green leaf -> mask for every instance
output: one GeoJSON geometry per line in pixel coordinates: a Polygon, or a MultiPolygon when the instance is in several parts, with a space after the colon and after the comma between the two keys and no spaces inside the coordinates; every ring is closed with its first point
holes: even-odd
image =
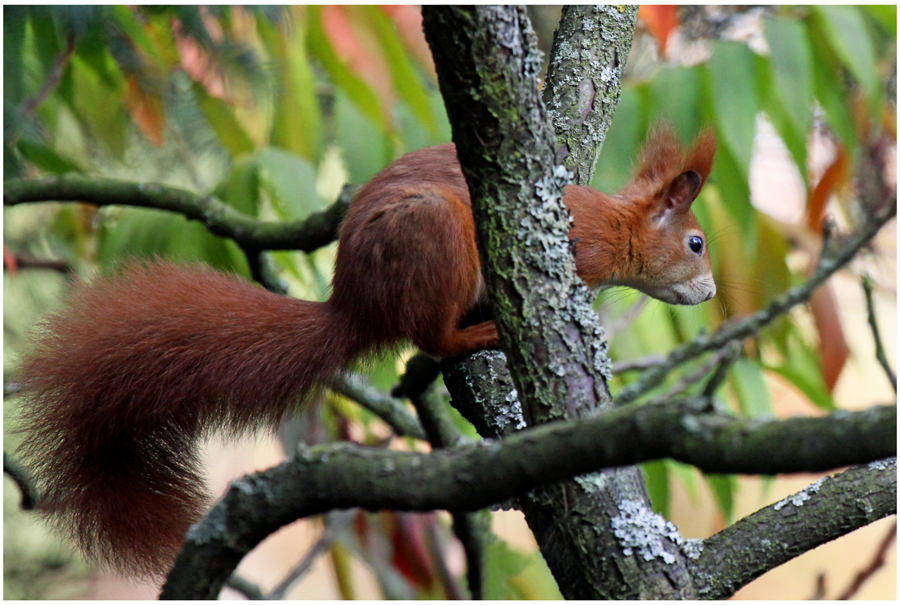
{"type": "Polygon", "coordinates": [[[662,460],[643,463],[641,466],[646,480],[648,492],[650,496],[653,511],[662,515],[668,518],[670,505],[670,489],[668,472],[666,462],[662,460]]]}
{"type": "Polygon", "coordinates": [[[737,490],[738,486],[736,477],[732,475],[703,475],[712,491],[715,501],[727,524],[729,524],[733,521],[734,509],[734,496],[737,490]]]}
{"type": "Polygon", "coordinates": [[[723,146],[718,149],[712,173],[712,178],[720,194],[722,204],[728,213],[734,220],[737,227],[741,229],[747,254],[751,258],[755,255],[756,233],[757,227],[756,212],[751,203],[747,175],[741,171],[729,148],[723,146]]]}
{"type": "Polygon", "coordinates": [[[236,271],[246,276],[250,274],[245,261],[234,243],[210,234],[204,226],[195,221],[190,221],[182,216],[163,211],[150,209],[125,208],[116,210],[113,216],[107,216],[98,231],[98,254],[102,269],[108,271],[125,261],[141,259],[167,258],[182,262],[200,261],[224,270],[236,271]]]}
{"type": "Polygon", "coordinates": [[[128,134],[128,119],[122,103],[122,88],[113,89],[104,84],[93,70],[78,56],[74,56],[71,61],[74,89],[79,93],[74,96],[74,108],[77,114],[88,125],[90,133],[104,144],[105,148],[116,158],[121,158],[124,153],[128,134]]]}
{"type": "MultiPolygon", "coordinates": [[[[769,61],[772,89],[777,105],[783,112],[786,124],[782,125],[778,130],[792,154],[805,184],[807,182],[806,157],[806,142],[812,123],[812,109],[814,98],[812,66],[812,54],[808,44],[807,32],[802,22],[770,18],[765,20],[765,34],[770,50],[769,61]]],[[[776,118],[773,122],[782,120],[776,118]]]]}
{"type": "Polygon", "coordinates": [[[19,104],[24,98],[24,55],[22,51],[25,45],[25,34],[27,19],[27,6],[3,6],[4,15],[3,32],[3,45],[4,49],[3,62],[4,104],[19,104]]]}
{"type": "Polygon", "coordinates": [[[335,137],[342,151],[342,155],[347,167],[350,183],[365,183],[394,159],[390,143],[383,129],[361,112],[342,91],[336,91],[334,102],[335,137]]]}
{"type": "Polygon", "coordinates": [[[785,259],[791,251],[788,241],[784,234],[778,227],[778,222],[761,213],[758,220],[758,252],[756,258],[755,275],[758,285],[755,289],[757,293],[757,305],[761,308],[767,305],[777,296],[783,293],[793,285],[791,273],[785,259]]]}
{"type": "Polygon", "coordinates": [[[397,135],[404,153],[431,146],[449,142],[451,138],[451,132],[442,97],[436,88],[428,92],[431,111],[436,118],[436,125],[434,130],[423,128],[420,120],[413,113],[407,104],[398,104],[395,109],[395,124],[397,135]]]}
{"type": "Polygon", "coordinates": [[[117,89],[123,86],[125,79],[119,67],[107,49],[107,43],[101,36],[95,35],[80,41],[76,48],[76,53],[94,72],[107,87],[117,89]]]}
{"type": "Polygon", "coordinates": [[[316,85],[307,51],[307,28],[305,22],[296,22],[280,27],[260,18],[257,22],[257,28],[275,65],[277,72],[276,80],[278,88],[270,140],[272,144],[293,152],[311,161],[317,161],[321,152],[321,114],[316,96],[316,85]]]}
{"type": "Polygon", "coordinates": [[[811,124],[811,107],[813,100],[813,93],[811,59],[811,52],[807,43],[807,35],[804,26],[801,22],[770,18],[765,20],[765,35],[769,46],[775,92],[780,98],[788,116],[799,134],[808,132],[811,124]]]}
{"type": "Polygon", "coordinates": [[[742,357],[735,362],[729,372],[731,385],[737,397],[741,411],[746,416],[752,418],[772,415],[771,398],[769,390],[760,367],[756,362],[742,357]]]}
{"type": "Polygon", "coordinates": [[[245,157],[236,161],[226,177],[218,184],[213,193],[218,198],[241,212],[253,216],[258,216],[260,187],[259,168],[256,157],[245,157]]]}
{"type": "Polygon", "coordinates": [[[17,140],[16,147],[26,160],[42,170],[52,174],[61,174],[69,172],[82,172],[81,167],[73,160],[59,153],[43,143],[24,137],[17,140]]]}
{"type": "Polygon", "coordinates": [[[897,5],[865,5],[860,7],[869,14],[875,22],[891,36],[896,38],[897,32],[897,5]]]}
{"type": "Polygon", "coordinates": [[[255,149],[254,142],[238,121],[229,105],[225,102],[208,94],[201,84],[194,82],[192,87],[198,106],[215,134],[217,139],[232,157],[238,157],[243,154],[250,153],[255,149]]]}
{"type": "Polygon", "coordinates": [[[825,38],[841,61],[856,78],[869,101],[871,109],[877,107],[880,95],[877,67],[873,45],[859,9],[853,6],[823,5],[815,8],[822,21],[825,38]]]}
{"type": "Polygon", "coordinates": [[[42,67],[42,82],[52,69],[55,59],[64,50],[66,42],[61,39],[60,32],[62,28],[60,21],[61,15],[55,11],[53,7],[45,5],[33,5],[28,7],[30,14],[30,25],[37,43],[35,47],[35,54],[42,67]]]}
{"type": "Polygon", "coordinates": [[[755,84],[756,80],[754,55],[745,44],[728,42],[718,42],[708,66],[711,100],[715,115],[715,122],[720,135],[720,141],[729,149],[744,180],[748,178],[756,127],[756,116],[758,109],[755,84]]]}
{"type": "Polygon", "coordinates": [[[677,477],[679,481],[685,488],[692,504],[696,505],[699,501],[699,494],[697,484],[697,472],[695,467],[685,464],[670,460],[665,460],[666,468],[677,477]]]}
{"type": "Polygon", "coordinates": [[[784,363],[779,366],[767,366],[767,368],[780,375],[799,390],[817,407],[830,412],[836,408],[832,395],[826,385],[822,375],[820,359],[815,350],[807,344],[797,332],[792,332],[788,341],[787,346],[788,350],[784,356],[784,363]]]}
{"type": "Polygon", "coordinates": [[[651,121],[664,120],[672,125],[678,135],[685,141],[691,140],[699,131],[699,113],[701,94],[701,80],[696,67],[675,67],[660,69],[650,82],[648,113],[651,117],[651,121]]]}
{"type": "Polygon", "coordinates": [[[167,239],[177,217],[170,213],[158,210],[128,209],[116,210],[114,218],[108,216],[101,223],[98,233],[98,255],[101,267],[105,271],[111,270],[117,265],[130,258],[146,259],[160,256],[165,252],[167,239]]]}
{"type": "Polygon", "coordinates": [[[156,44],[152,41],[145,28],[137,19],[130,7],[123,5],[116,5],[111,8],[116,23],[131,43],[137,46],[145,55],[159,66],[164,66],[166,63],[157,48],[156,44]]]}
{"type": "Polygon", "coordinates": [[[623,87],[618,105],[603,145],[594,176],[591,184],[597,189],[610,193],[616,191],[629,182],[634,169],[634,162],[642,141],[642,113],[638,89],[631,87],[623,87]]]}
{"type": "Polygon", "coordinates": [[[488,544],[486,551],[486,574],[484,590],[484,598],[490,600],[528,599],[535,600],[562,599],[561,595],[551,574],[539,552],[527,554],[516,551],[503,541],[495,539],[488,544]]]}
{"type": "Polygon", "coordinates": [[[826,120],[830,126],[852,154],[858,145],[858,140],[855,129],[848,92],[841,82],[842,77],[840,65],[834,53],[825,42],[820,26],[817,21],[810,21],[808,29],[810,45],[813,53],[814,80],[816,97],[824,111],[826,120]]]}
{"type": "Polygon", "coordinates": [[[431,132],[435,132],[437,124],[431,109],[426,90],[422,84],[420,76],[410,60],[409,54],[404,47],[400,39],[393,22],[388,18],[380,7],[368,6],[363,9],[378,38],[388,63],[393,87],[418,118],[431,132]]]}
{"type": "Polygon", "coordinates": [[[380,100],[374,92],[363,80],[352,73],[342,60],[338,57],[326,35],[321,22],[321,13],[317,7],[309,6],[309,20],[308,41],[311,53],[327,72],[337,88],[341,89],[356,106],[361,113],[385,131],[389,129],[383,115],[380,100]]]}
{"type": "Polygon", "coordinates": [[[284,209],[287,213],[286,218],[296,219],[304,217],[313,212],[323,209],[324,205],[318,196],[316,185],[316,173],[312,165],[302,157],[274,147],[268,147],[258,151],[257,158],[263,180],[272,183],[278,192],[278,196],[284,203],[284,209]]]}

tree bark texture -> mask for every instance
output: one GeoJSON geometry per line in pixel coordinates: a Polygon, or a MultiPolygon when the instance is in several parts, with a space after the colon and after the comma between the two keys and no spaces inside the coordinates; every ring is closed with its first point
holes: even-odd
{"type": "Polygon", "coordinates": [[[638,5],[606,5],[578,6],[568,5],[563,7],[560,24],[554,38],[547,75],[542,92],[542,97],[551,118],[556,135],[557,161],[573,171],[576,184],[588,185],[592,179],[603,143],[620,96],[620,85],[631,46],[638,5]]]}
{"type": "MultiPolygon", "coordinates": [[[[562,201],[562,191],[572,174],[556,163],[555,137],[536,85],[540,61],[525,10],[513,7],[427,7],[423,8],[425,31],[432,50],[459,157],[471,193],[483,269],[499,331],[526,422],[532,426],[556,420],[582,417],[612,406],[606,382],[610,375],[602,329],[597,323],[587,289],[575,273],[572,249],[568,239],[570,218],[562,201]]],[[[660,527],[645,539],[653,544],[645,556],[626,556],[623,539],[613,526],[624,506],[652,514],[641,470],[632,467],[612,470],[531,492],[522,502],[522,509],[563,594],[569,598],[689,598],[694,595],[685,560],[669,527],[660,527]]],[[[633,19],[622,17],[622,28],[633,27],[633,19]]]]}

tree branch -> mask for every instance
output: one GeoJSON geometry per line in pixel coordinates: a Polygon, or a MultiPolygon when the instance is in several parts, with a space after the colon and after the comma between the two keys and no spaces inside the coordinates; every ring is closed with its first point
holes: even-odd
{"type": "Polygon", "coordinates": [[[426,440],[426,435],[419,421],[405,409],[401,401],[388,396],[370,385],[364,377],[354,373],[335,374],[329,381],[327,386],[334,391],[356,402],[376,415],[391,427],[397,435],[426,440]]]}
{"type": "Polygon", "coordinates": [[[574,172],[577,185],[588,185],[592,179],[603,143],[620,95],[620,82],[630,50],[638,5],[620,5],[580,6],[568,5],[563,7],[559,29],[555,34],[542,96],[556,133],[556,162],[561,163],[574,172]]]}
{"type": "Polygon", "coordinates": [[[729,597],[738,589],[764,573],[803,553],[890,514],[896,514],[897,486],[896,457],[853,468],[833,477],[826,477],[802,491],[745,518],[704,541],[691,571],[697,580],[700,598],[721,599],[729,597]]]}
{"type": "MultiPolygon", "coordinates": [[[[540,61],[534,50],[533,35],[523,11],[512,8],[427,8],[423,9],[425,31],[432,50],[461,165],[470,190],[481,264],[500,338],[526,422],[533,425],[586,415],[612,405],[605,379],[611,378],[603,333],[596,320],[587,289],[576,275],[569,233],[570,218],[562,199],[562,189],[571,179],[566,168],[556,165],[554,139],[535,82],[540,61]]],[[[692,588],[669,532],[656,535],[658,550],[670,549],[676,562],[625,556],[611,529],[611,520],[626,501],[650,511],[649,498],[639,468],[614,469],[592,481],[571,481],[534,492],[520,499],[525,516],[564,595],[570,598],[690,597],[692,588]]],[[[607,10],[601,14],[611,28],[624,31],[633,28],[634,11],[607,10]]],[[[610,108],[597,105],[586,110],[601,112],[610,108]]],[[[602,48],[607,41],[594,38],[592,42],[602,48]]],[[[464,383],[481,382],[470,374],[464,383]]]]}
{"type": "Polygon", "coordinates": [[[873,293],[873,282],[869,276],[864,276],[862,280],[862,285],[865,295],[868,318],[868,322],[871,328],[875,345],[875,352],[876,358],[884,370],[896,394],[897,390],[897,377],[888,360],[882,342],[875,312],[873,293]]]}
{"type": "MultiPolygon", "coordinates": [[[[770,473],[819,471],[896,455],[896,406],[880,406],[861,412],[837,412],[827,417],[780,420],[748,420],[704,411],[697,399],[663,404],[631,405],[574,422],[547,424],[509,436],[501,443],[490,441],[438,450],[429,454],[387,450],[342,443],[310,448],[277,467],[237,480],[221,502],[191,530],[163,591],[163,598],[214,598],[242,557],[275,530],[300,518],[349,507],[414,511],[436,510],[473,511],[524,493],[536,487],[612,466],[628,465],[668,456],[710,472],[770,473]]],[[[677,542],[665,546],[663,558],[674,557],[677,542]]]]}
{"type": "Polygon", "coordinates": [[[98,206],[119,205],[171,211],[201,222],[213,234],[233,240],[246,251],[271,250],[295,250],[310,252],[328,244],[336,238],[339,225],[346,211],[355,188],[346,185],[337,201],[330,207],[301,220],[290,222],[261,221],[240,212],[213,196],[197,194],[184,189],[156,183],[131,182],[93,176],[69,174],[37,179],[10,179],[4,182],[4,206],[35,202],[81,202],[98,206]]]}

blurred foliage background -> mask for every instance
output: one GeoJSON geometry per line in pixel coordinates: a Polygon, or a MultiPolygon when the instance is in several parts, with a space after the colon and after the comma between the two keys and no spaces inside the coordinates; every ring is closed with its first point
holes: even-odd
{"type": "MultiPolygon", "coordinates": [[[[4,6],[4,179],[71,173],[164,183],[214,195],[247,215],[272,220],[298,219],[332,204],[344,183],[361,184],[401,154],[451,139],[417,7],[4,6]]],[[[687,142],[708,124],[718,133],[719,149],[714,173],[694,208],[708,235],[720,294],[712,303],[693,308],[670,307],[620,289],[603,292],[595,305],[610,335],[612,357],[617,363],[663,353],[726,320],[761,309],[777,294],[800,282],[815,261],[826,211],[848,229],[866,208],[858,202],[853,178],[865,149],[896,149],[896,6],[808,6],[770,8],[642,7],[620,101],[599,162],[593,185],[607,193],[625,184],[647,129],[665,119],[687,142]]],[[[42,314],[63,303],[71,275],[105,271],[130,258],[162,257],[201,262],[249,276],[247,262],[238,246],[209,234],[202,225],[163,211],[75,204],[37,204],[4,209],[4,367],[7,383],[15,378],[15,353],[28,345],[28,331],[42,314]]],[[[833,287],[749,341],[720,395],[747,416],[780,414],[778,394],[787,389],[806,403],[808,413],[842,406],[834,390],[853,351],[833,287]]],[[[463,563],[442,515],[360,514],[328,543],[336,597],[357,596],[350,560],[365,561],[377,597],[451,597],[463,563]]],[[[94,586],[85,568],[45,536],[37,538],[29,514],[16,510],[18,494],[7,486],[4,502],[5,598],[86,597],[94,586]]],[[[644,465],[655,508],[671,515],[674,491],[686,491],[695,505],[711,495],[716,522],[706,525],[707,534],[733,520],[740,482],[735,476],[704,476],[680,464],[664,461],[644,465]]],[[[499,541],[491,547],[489,598],[557,598],[555,584],[534,549],[499,541]]],[[[286,451],[297,440],[348,438],[375,443],[387,435],[378,421],[334,394],[281,436],[286,451]]],[[[327,298],[334,244],[311,254],[280,252],[269,255],[295,297],[327,298]]],[[[891,258],[877,256],[852,270],[873,272],[879,297],[896,301],[896,282],[891,258]]],[[[545,53],[549,50],[560,7],[529,8],[545,53]]],[[[372,383],[385,389],[394,384],[403,365],[391,360],[371,367],[372,383]]],[[[666,394],[684,377],[675,376],[650,395],[666,394]]],[[[625,370],[617,375],[614,390],[635,376],[625,370]]],[[[14,414],[15,398],[7,398],[6,421],[14,414]]],[[[7,451],[22,437],[7,432],[7,451]]],[[[897,351],[892,332],[886,334],[889,352],[897,351]]],[[[875,365],[874,356],[863,350],[863,363],[875,365]]]]}

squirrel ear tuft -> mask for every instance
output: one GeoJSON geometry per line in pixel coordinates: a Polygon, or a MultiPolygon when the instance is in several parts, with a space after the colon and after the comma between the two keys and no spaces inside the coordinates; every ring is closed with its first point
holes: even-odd
{"type": "Polygon", "coordinates": [[[701,175],[697,172],[693,170],[687,170],[676,176],[670,183],[666,195],[667,207],[678,213],[685,212],[689,209],[692,203],[699,193],[703,182],[701,175]]]}

